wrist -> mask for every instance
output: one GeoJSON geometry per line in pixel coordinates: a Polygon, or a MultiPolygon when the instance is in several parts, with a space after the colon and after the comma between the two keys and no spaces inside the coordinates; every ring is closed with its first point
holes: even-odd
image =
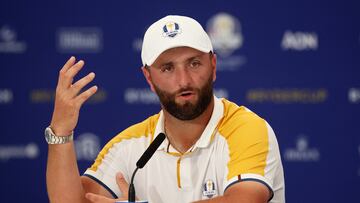
{"type": "Polygon", "coordinates": [[[50,124],[49,128],[51,128],[52,132],[57,136],[71,136],[69,135],[73,134],[73,130],[66,129],[53,124],[50,124]]]}

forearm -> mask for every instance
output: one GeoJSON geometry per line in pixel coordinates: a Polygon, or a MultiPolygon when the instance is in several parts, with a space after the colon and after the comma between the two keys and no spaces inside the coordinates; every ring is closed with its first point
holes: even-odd
{"type": "Polygon", "coordinates": [[[270,194],[268,188],[261,183],[260,183],[253,181],[244,181],[246,182],[237,183],[228,188],[224,194],[224,195],[213,198],[208,200],[204,200],[195,202],[193,203],[264,203],[268,202],[270,194]]]}
{"type": "Polygon", "coordinates": [[[66,144],[59,144],[49,145],[48,154],[47,169],[46,173],[47,189],[50,202],[58,203],[65,202],[67,203],[70,202],[76,203],[81,202],[85,202],[84,193],[80,178],[74,147],[74,143],[71,142],[66,144]]]}

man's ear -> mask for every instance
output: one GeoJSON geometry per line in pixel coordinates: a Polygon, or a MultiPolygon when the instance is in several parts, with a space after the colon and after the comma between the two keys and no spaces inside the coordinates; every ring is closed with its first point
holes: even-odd
{"type": "Polygon", "coordinates": [[[155,93],[155,89],[152,82],[151,77],[150,71],[150,67],[142,66],[144,67],[141,67],[143,73],[146,80],[150,87],[151,91],[155,93]]]}
{"type": "Polygon", "coordinates": [[[215,53],[213,53],[211,59],[211,63],[213,68],[212,72],[213,70],[213,82],[215,82],[216,78],[216,69],[217,61],[217,57],[215,53]]]}

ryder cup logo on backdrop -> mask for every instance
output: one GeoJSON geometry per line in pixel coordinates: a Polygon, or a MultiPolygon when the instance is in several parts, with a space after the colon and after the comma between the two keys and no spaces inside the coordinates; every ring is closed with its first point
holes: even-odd
{"type": "Polygon", "coordinates": [[[214,181],[211,180],[207,180],[203,185],[203,196],[208,196],[206,197],[211,198],[215,195],[216,195],[216,187],[214,181]]]}
{"type": "Polygon", "coordinates": [[[297,138],[296,143],[296,148],[289,148],[285,149],[285,157],[284,155],[285,160],[290,161],[309,162],[316,162],[320,160],[320,153],[317,148],[310,148],[309,146],[309,142],[306,136],[302,135],[301,135],[297,138]]]}
{"type": "Polygon", "coordinates": [[[174,37],[178,34],[181,33],[181,30],[178,23],[173,22],[170,22],[166,23],[163,27],[163,35],[169,37],[174,37]]]}
{"type": "Polygon", "coordinates": [[[76,151],[77,159],[80,160],[90,161],[95,159],[100,150],[100,142],[99,137],[92,133],[84,133],[80,135],[79,135],[75,141],[75,147],[76,151]]]}
{"type": "Polygon", "coordinates": [[[360,88],[350,88],[348,92],[348,99],[350,103],[360,103],[360,88]]]}
{"type": "Polygon", "coordinates": [[[12,103],[14,97],[13,95],[13,91],[10,89],[4,88],[6,89],[0,89],[0,104],[7,104],[12,103]]]}
{"type": "Polygon", "coordinates": [[[0,28],[0,53],[22,53],[26,51],[27,45],[23,42],[17,41],[17,34],[15,30],[10,27],[6,25],[5,25],[0,28]]]}
{"type": "Polygon", "coordinates": [[[215,52],[218,56],[218,71],[226,70],[231,71],[237,70],[246,63],[246,57],[239,55],[232,54],[237,50],[241,48],[243,44],[243,37],[241,31],[241,24],[237,18],[227,13],[221,13],[214,15],[207,23],[207,32],[212,42],[215,52]]]}

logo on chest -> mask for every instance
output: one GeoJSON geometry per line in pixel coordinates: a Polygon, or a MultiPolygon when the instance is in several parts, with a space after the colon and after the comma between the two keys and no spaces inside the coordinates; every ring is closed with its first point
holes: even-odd
{"type": "Polygon", "coordinates": [[[211,198],[215,195],[216,195],[216,186],[214,182],[215,181],[209,180],[207,180],[203,185],[203,196],[208,196],[206,197],[211,198]]]}

